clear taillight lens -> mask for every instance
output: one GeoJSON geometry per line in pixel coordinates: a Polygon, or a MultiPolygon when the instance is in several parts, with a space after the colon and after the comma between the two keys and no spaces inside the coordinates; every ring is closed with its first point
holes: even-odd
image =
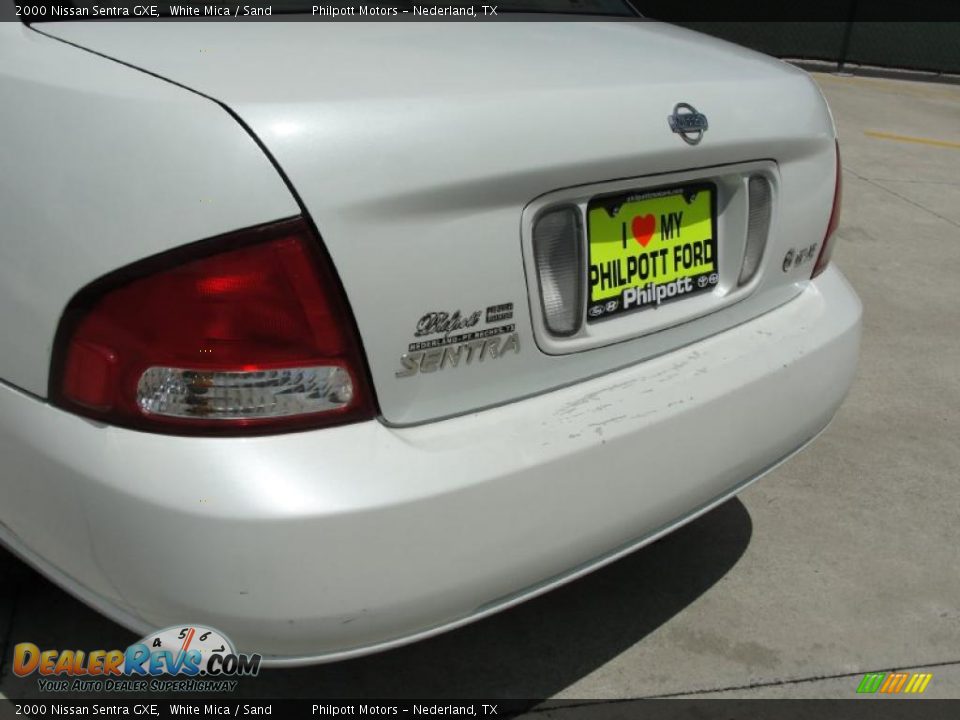
{"type": "Polygon", "coordinates": [[[836,234],[839,224],[842,200],[842,167],[839,147],[837,142],[836,147],[836,170],[834,199],[830,218],[823,242],[810,278],[815,278],[825,270],[829,263],[832,255],[836,234]]]}
{"type": "Polygon", "coordinates": [[[738,282],[741,286],[747,284],[754,276],[759,268],[768,239],[772,206],[772,191],[769,179],[759,175],[748,178],[748,229],[744,256],[738,282]]]}
{"type": "Polygon", "coordinates": [[[215,418],[223,420],[276,418],[343,409],[352,401],[354,390],[350,374],[339,365],[251,371],[216,372],[160,367],[150,368],[141,375],[137,389],[137,403],[146,415],[186,418],[215,418]]]}
{"type": "Polygon", "coordinates": [[[559,336],[570,336],[579,330],[583,320],[583,298],[582,223],[579,209],[571,206],[552,210],[540,216],[533,227],[533,248],[537,270],[545,325],[551,334],[559,336]]]}
{"type": "Polygon", "coordinates": [[[271,432],[336,424],[374,417],[376,407],[354,323],[338,281],[305,222],[298,219],[255,228],[206,241],[139,263],[97,282],[79,294],[66,313],[59,332],[51,381],[51,397],[66,409],[113,424],[164,432],[208,434],[271,432]]]}

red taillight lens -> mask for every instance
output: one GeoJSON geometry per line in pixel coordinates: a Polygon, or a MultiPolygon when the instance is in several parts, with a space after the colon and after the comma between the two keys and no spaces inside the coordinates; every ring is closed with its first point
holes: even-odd
{"type": "Polygon", "coordinates": [[[57,340],[50,397],[67,409],[114,424],[177,433],[227,433],[302,429],[372,418],[376,408],[355,327],[340,285],[304,220],[295,219],[234,233],[145,261],[99,281],[78,295],[66,314],[57,340]]]}
{"type": "Polygon", "coordinates": [[[834,199],[830,218],[823,242],[816,262],[810,278],[815,278],[825,270],[831,258],[837,228],[839,224],[842,199],[842,168],[839,147],[837,142],[836,147],[836,171],[834,199]]]}

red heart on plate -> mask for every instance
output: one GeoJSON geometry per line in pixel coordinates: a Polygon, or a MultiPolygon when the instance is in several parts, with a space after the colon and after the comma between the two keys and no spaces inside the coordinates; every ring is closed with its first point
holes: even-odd
{"type": "Polygon", "coordinates": [[[656,229],[656,218],[652,213],[647,215],[635,217],[632,222],[632,232],[635,239],[641,246],[646,247],[650,241],[656,229]]]}

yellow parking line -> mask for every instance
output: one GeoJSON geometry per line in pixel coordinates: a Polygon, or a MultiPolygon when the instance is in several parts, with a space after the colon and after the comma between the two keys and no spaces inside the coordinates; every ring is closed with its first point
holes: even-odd
{"type": "Polygon", "coordinates": [[[909,136],[868,130],[863,133],[869,137],[880,139],[942,147],[960,149],[960,142],[955,142],[909,136]]]}
{"type": "Polygon", "coordinates": [[[844,85],[859,85],[863,87],[881,91],[890,91],[899,94],[907,94],[930,98],[945,99],[956,101],[960,99],[960,88],[929,82],[909,80],[898,80],[859,76],[839,76],[822,73],[812,73],[817,81],[829,84],[844,85]]]}

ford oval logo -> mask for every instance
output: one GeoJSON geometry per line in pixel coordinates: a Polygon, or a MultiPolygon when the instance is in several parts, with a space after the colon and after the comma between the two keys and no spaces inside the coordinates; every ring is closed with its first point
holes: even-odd
{"type": "Polygon", "coordinates": [[[684,141],[690,145],[697,145],[702,139],[705,132],[708,128],[707,117],[692,106],[686,103],[678,103],[674,108],[672,115],[668,117],[669,126],[674,133],[679,134],[684,141]]]}

